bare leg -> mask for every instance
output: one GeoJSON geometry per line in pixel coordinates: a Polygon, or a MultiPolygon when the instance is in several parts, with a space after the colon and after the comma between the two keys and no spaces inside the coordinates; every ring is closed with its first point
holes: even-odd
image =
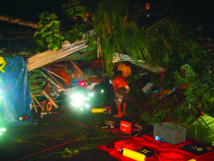
{"type": "Polygon", "coordinates": [[[122,115],[127,115],[125,114],[127,103],[123,103],[123,110],[122,115]]]}
{"type": "Polygon", "coordinates": [[[113,116],[115,117],[122,117],[121,107],[120,104],[116,103],[117,108],[118,110],[118,114],[116,115],[113,116]]]}

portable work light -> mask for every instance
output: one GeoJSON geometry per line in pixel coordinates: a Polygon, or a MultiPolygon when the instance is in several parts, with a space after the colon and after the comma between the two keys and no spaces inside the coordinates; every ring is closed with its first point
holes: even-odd
{"type": "Polygon", "coordinates": [[[71,102],[70,102],[73,107],[76,107],[81,109],[79,110],[83,110],[84,107],[89,108],[90,108],[90,100],[91,102],[90,98],[94,96],[94,93],[90,92],[89,94],[88,90],[84,87],[80,87],[80,86],[78,87],[73,91],[71,96],[70,99],[71,97],[71,102]]]}
{"type": "Polygon", "coordinates": [[[71,97],[72,101],[71,104],[77,107],[81,107],[83,104],[85,100],[85,99],[84,95],[83,95],[79,93],[74,93],[71,97]]]}
{"type": "Polygon", "coordinates": [[[2,133],[6,131],[6,128],[0,128],[0,135],[4,134],[2,133]]]}
{"type": "Polygon", "coordinates": [[[6,128],[1,128],[0,130],[1,132],[6,131],[6,128]]]}

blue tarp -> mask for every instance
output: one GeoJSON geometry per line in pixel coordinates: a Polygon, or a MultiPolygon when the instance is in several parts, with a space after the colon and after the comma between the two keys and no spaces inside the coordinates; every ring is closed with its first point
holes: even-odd
{"type": "Polygon", "coordinates": [[[3,95],[3,103],[0,111],[3,111],[3,117],[6,125],[21,125],[30,123],[32,121],[23,121],[21,122],[17,119],[21,116],[25,115],[30,116],[30,105],[32,102],[29,86],[28,79],[28,72],[27,68],[26,63],[22,57],[4,57],[5,60],[7,64],[4,68],[5,73],[0,72],[0,76],[1,84],[4,90],[3,95]]]}

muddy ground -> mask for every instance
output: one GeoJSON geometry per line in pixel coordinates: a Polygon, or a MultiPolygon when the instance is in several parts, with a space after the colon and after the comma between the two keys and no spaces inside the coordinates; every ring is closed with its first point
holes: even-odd
{"type": "MultiPolygon", "coordinates": [[[[45,115],[42,119],[39,113],[32,112],[32,118],[33,124],[22,126],[11,126],[7,127],[7,130],[1,138],[0,146],[1,150],[0,159],[4,161],[27,160],[49,160],[53,161],[57,160],[82,161],[112,161],[116,160],[106,152],[102,151],[97,148],[98,146],[105,145],[118,140],[123,140],[131,136],[118,131],[114,134],[108,130],[102,129],[100,127],[104,121],[114,121],[118,122],[122,119],[127,120],[137,119],[130,114],[130,112],[136,102],[131,101],[128,105],[129,111],[127,116],[123,118],[115,118],[109,114],[98,113],[100,114],[94,114],[89,110],[81,111],[83,112],[73,110],[65,105],[56,110],[53,110],[54,114],[45,115]]],[[[151,134],[154,128],[144,123],[138,122],[142,127],[142,131],[139,135],[147,134],[151,134]]],[[[134,121],[140,121],[138,120],[132,120],[134,121]]]]}

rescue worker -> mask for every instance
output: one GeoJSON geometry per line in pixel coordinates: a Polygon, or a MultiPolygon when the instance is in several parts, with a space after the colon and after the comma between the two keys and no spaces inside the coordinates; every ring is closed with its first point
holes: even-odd
{"type": "Polygon", "coordinates": [[[116,71],[115,75],[117,76],[113,79],[112,83],[115,95],[115,102],[117,107],[118,113],[117,115],[114,115],[114,117],[122,117],[122,115],[127,115],[125,114],[128,98],[128,94],[130,91],[130,89],[126,80],[125,77],[122,76],[122,71],[118,70],[120,71],[116,71]],[[123,112],[121,112],[121,103],[124,106],[122,106],[123,108],[123,112]]]}

